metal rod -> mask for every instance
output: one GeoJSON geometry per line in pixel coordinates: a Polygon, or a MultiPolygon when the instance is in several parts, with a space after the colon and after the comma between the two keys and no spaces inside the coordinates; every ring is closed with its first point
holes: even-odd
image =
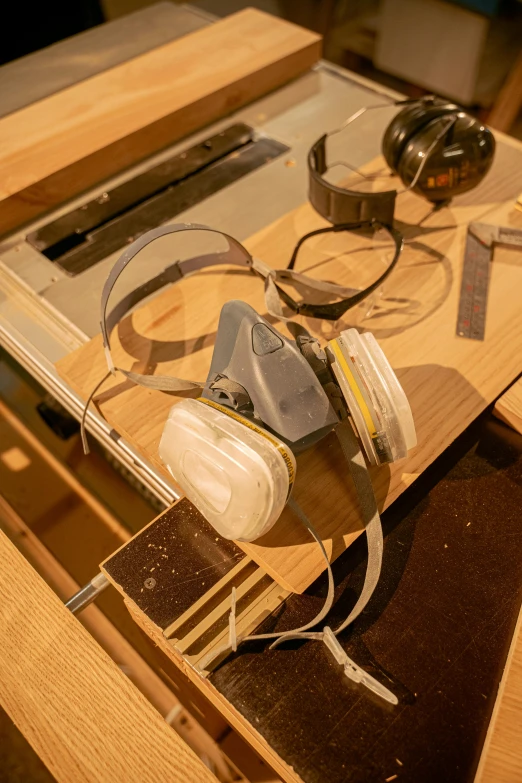
{"type": "Polygon", "coordinates": [[[96,599],[101,592],[103,592],[110,583],[107,579],[104,574],[100,572],[95,577],[68,600],[65,605],[73,614],[77,614],[85,608],[96,599]]]}

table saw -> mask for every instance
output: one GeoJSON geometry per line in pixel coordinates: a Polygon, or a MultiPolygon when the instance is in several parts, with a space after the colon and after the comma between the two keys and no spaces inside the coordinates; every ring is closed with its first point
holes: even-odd
{"type": "MultiPolygon", "coordinates": [[[[517,556],[522,444],[519,436],[491,418],[490,406],[520,374],[520,308],[508,299],[520,278],[520,259],[507,251],[495,261],[485,347],[454,346],[461,250],[468,221],[481,218],[517,226],[514,201],[521,190],[522,145],[499,134],[495,167],[483,186],[433,217],[424,234],[416,229],[428,209],[410,194],[398,214],[411,248],[400,274],[362,324],[383,340],[420,420],[421,449],[399,472],[372,474],[386,534],[384,569],[379,588],[357,625],[346,636],[347,649],[367,670],[388,678],[400,700],[395,711],[349,685],[321,645],[298,644],[271,651],[262,643],[250,643],[202,678],[196,664],[226,637],[231,585],[238,591],[238,623],[241,630],[292,628],[316,613],[327,586],[314,552],[290,528],[287,539],[274,538],[249,548],[221,538],[179,492],[160,465],[153,444],[120,413],[125,406],[142,410],[127,390],[109,389],[87,416],[88,432],[164,513],[101,564],[103,573],[122,595],[133,618],[167,659],[182,671],[282,778],[290,781],[495,780],[505,738],[499,735],[503,703],[496,698],[520,608],[522,573],[517,556]],[[284,568],[292,553],[300,566],[284,568]],[[504,341],[510,323],[514,344],[504,341]],[[152,561],[151,549],[164,557],[152,561]]],[[[318,219],[306,202],[308,149],[328,129],[337,127],[354,111],[398,96],[345,70],[320,60],[276,88],[148,155],[6,231],[0,239],[0,342],[2,349],[76,419],[80,419],[99,360],[99,302],[104,280],[123,247],[139,233],[169,221],[207,224],[244,241],[252,252],[288,259],[295,240],[318,219]]],[[[84,54],[81,67],[69,68],[72,43],[67,41],[0,69],[0,117],[12,114],[189,33],[213,27],[213,18],[191,7],[163,3],[76,37],[74,52],[84,54]]],[[[332,483],[328,502],[355,508],[343,532],[324,528],[337,584],[333,614],[340,619],[363,582],[365,555],[358,515],[348,490],[332,483]]],[[[356,169],[377,158],[382,135],[396,108],[370,113],[349,141],[349,164],[356,169]]],[[[165,292],[137,314],[135,323],[157,344],[166,339],[161,324],[179,306],[165,292]]],[[[161,272],[171,251],[167,248],[130,271],[120,292],[124,294],[161,272]]],[[[230,292],[212,284],[202,312],[213,308],[240,283],[232,281],[230,292]]],[[[207,318],[199,334],[181,333],[181,342],[202,338],[213,326],[207,318]]],[[[331,472],[330,459],[318,452],[312,467],[331,472]]],[[[517,754],[505,780],[514,780],[522,762],[517,754]]],[[[196,302],[198,283],[191,281],[184,297],[196,302]]],[[[119,334],[117,349],[123,355],[129,346],[119,334]]],[[[158,418],[166,406],[153,400],[158,418]]],[[[334,259],[327,273],[338,274],[334,259]]]]}

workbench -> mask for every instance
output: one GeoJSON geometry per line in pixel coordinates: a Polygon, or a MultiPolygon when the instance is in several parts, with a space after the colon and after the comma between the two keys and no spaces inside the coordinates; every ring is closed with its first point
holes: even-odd
{"type": "MultiPolygon", "coordinates": [[[[350,656],[386,678],[399,697],[400,706],[393,710],[347,683],[321,644],[294,645],[271,651],[259,643],[246,646],[203,679],[192,664],[204,637],[192,634],[203,596],[236,567],[247,575],[275,612],[251,619],[264,630],[294,627],[315,614],[325,595],[324,574],[300,595],[290,595],[251,562],[234,542],[215,541],[205,521],[181,502],[129,542],[123,536],[103,565],[105,573],[122,594],[132,617],[157,647],[164,669],[175,666],[255,749],[281,779],[309,783],[353,781],[516,781],[522,773],[519,682],[505,679],[503,699],[496,698],[508,655],[512,667],[520,667],[521,651],[516,630],[522,594],[519,512],[522,502],[522,438],[491,418],[490,407],[384,512],[385,552],[383,575],[371,603],[345,639],[350,656]],[[144,594],[141,570],[168,531],[169,513],[184,519],[165,554],[176,562],[177,575],[155,573],[163,590],[144,594]],[[185,647],[170,642],[185,623],[185,647]],[[190,577],[199,567],[210,571],[207,582],[190,577]]],[[[233,121],[251,126],[286,148],[269,163],[177,215],[175,220],[209,224],[244,241],[302,204],[306,190],[305,156],[311,143],[327,129],[336,127],[355,110],[395,95],[323,61],[288,84],[208,126],[15,231],[0,241],[0,346],[75,418],[81,417],[84,399],[57,374],[55,364],[97,335],[100,288],[118,253],[112,252],[86,271],[71,277],[48,263],[26,239],[45,225],[185,149],[228,128],[233,121]]],[[[213,19],[189,7],[161,3],[130,17],[78,36],[73,52],[86,54],[83,70],[74,73],[60,66],[72,54],[70,41],[0,69],[0,117],[184,34],[210,25],[213,19]],[[45,65],[50,80],[34,78],[45,65]]],[[[73,618],[63,619],[58,606],[49,599],[49,612],[67,632],[69,653],[77,642],[84,661],[72,661],[67,682],[94,656],[93,673],[107,683],[107,693],[129,688],[134,729],[128,720],[119,727],[131,740],[140,733],[139,721],[147,722],[149,748],[160,742],[149,769],[111,766],[111,780],[153,780],[175,768],[176,749],[148,708],[84,637],[77,641],[73,618]]],[[[164,508],[176,501],[176,490],[154,463],[112,428],[97,409],[89,410],[88,430],[114,460],[164,508]]],[[[335,560],[336,598],[332,620],[343,617],[363,582],[366,552],[361,537],[335,560]]],[[[39,730],[25,721],[28,693],[21,682],[12,682],[3,694],[5,705],[60,780],[68,779],[54,752],[50,760],[39,730]]],[[[362,166],[378,154],[380,137],[394,111],[373,112],[349,157],[352,166],[362,166]]],[[[27,575],[28,591],[17,583],[2,586],[3,600],[12,604],[19,596],[24,613],[35,607],[36,580],[27,575]]],[[[205,769],[188,761],[176,780],[207,780],[205,769]]],[[[111,743],[106,741],[100,751],[101,766],[90,766],[84,779],[100,780],[104,754],[111,758],[111,743]]],[[[16,569],[16,556],[2,544],[1,560],[16,569]]],[[[11,647],[0,659],[3,667],[17,660],[11,647]]],[[[111,711],[110,698],[103,703],[117,725],[122,707],[111,711]]],[[[126,286],[137,285],[140,272],[131,272],[126,286]]],[[[14,608],[2,620],[17,624],[14,608]]],[[[42,685],[28,677],[28,690],[42,685]]],[[[508,142],[518,155],[522,146],[508,142]]],[[[95,731],[85,733],[95,743],[95,731]]]]}

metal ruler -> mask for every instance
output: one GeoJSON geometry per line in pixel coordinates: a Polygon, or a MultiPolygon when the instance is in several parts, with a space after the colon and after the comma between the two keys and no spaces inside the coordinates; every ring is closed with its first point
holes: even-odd
{"type": "Polygon", "coordinates": [[[494,247],[497,244],[522,247],[522,229],[490,225],[482,223],[471,223],[468,227],[464,258],[457,324],[457,335],[471,339],[484,340],[490,272],[490,263],[493,257],[494,247]]]}

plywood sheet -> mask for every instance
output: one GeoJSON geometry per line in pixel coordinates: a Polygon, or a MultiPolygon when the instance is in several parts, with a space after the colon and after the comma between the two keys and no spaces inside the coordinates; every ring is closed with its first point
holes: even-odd
{"type": "Polygon", "coordinates": [[[246,9],[209,26],[171,42],[37,102],[0,120],[0,229],[3,233],[141,159],[282,85],[309,68],[320,57],[320,36],[255,9],[246,9]]]}
{"type": "Polygon", "coordinates": [[[497,401],[494,407],[493,414],[522,434],[522,377],[508,389],[497,401]]]}
{"type": "MultiPolygon", "coordinates": [[[[520,305],[522,274],[520,255],[498,250],[493,265],[485,342],[470,341],[455,336],[462,258],[468,221],[481,218],[507,225],[522,226],[522,213],[515,209],[514,199],[522,187],[522,148],[513,142],[499,144],[493,171],[479,188],[417,225],[429,209],[425,201],[408,192],[398,197],[397,224],[404,232],[408,246],[368,317],[361,307],[347,313],[337,324],[304,319],[304,325],[324,342],[353,325],[373,332],[382,345],[408,394],[417,427],[418,445],[403,462],[371,471],[375,490],[381,509],[393,502],[478,414],[512,382],[522,369],[522,309],[520,305]]],[[[171,287],[123,321],[113,337],[115,361],[124,368],[196,379],[205,379],[213,349],[220,308],[228,299],[241,298],[265,315],[262,285],[257,277],[217,267],[191,277],[171,287]]],[[[299,457],[295,496],[321,534],[330,557],[335,558],[362,532],[357,501],[336,437],[332,435],[299,457]]],[[[132,386],[120,377],[109,379],[95,401],[110,424],[164,473],[156,450],[168,411],[177,398],[132,386]]],[[[302,592],[324,568],[320,552],[288,508],[273,529],[259,541],[240,546],[285,588],[302,592]]],[[[338,235],[334,239],[319,239],[300,255],[298,269],[312,275],[350,285],[362,284],[375,263],[382,264],[381,255],[358,248],[354,238],[338,235]]],[[[324,223],[307,203],[252,237],[246,244],[252,253],[275,268],[285,267],[297,238],[324,223]]],[[[107,372],[100,335],[56,364],[59,374],[85,399],[107,372]]]]}

